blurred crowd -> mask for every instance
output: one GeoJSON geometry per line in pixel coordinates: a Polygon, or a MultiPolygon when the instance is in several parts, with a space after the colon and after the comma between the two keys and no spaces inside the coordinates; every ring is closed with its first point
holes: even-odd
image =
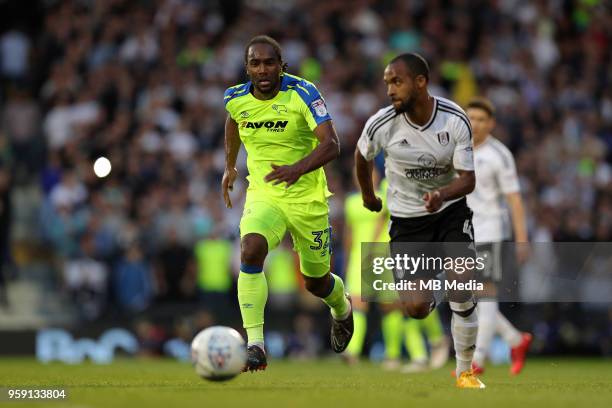
{"type": "MultiPolygon", "coordinates": [[[[124,0],[38,1],[31,17],[5,23],[0,38],[0,250],[7,261],[10,236],[10,191],[28,184],[39,188],[38,221],[25,238],[49,249],[63,289],[81,305],[84,318],[94,319],[103,314],[109,302],[128,311],[144,311],[152,302],[224,299],[232,288],[237,252],[235,246],[245,187],[244,178],[233,192],[234,209],[224,209],[219,186],[224,166],[223,137],[224,112],[223,93],[227,87],[244,81],[244,45],[254,34],[267,33],[280,41],[290,72],[314,82],[325,98],[341,140],[342,156],[327,168],[334,230],[343,231],[343,200],[352,190],[352,152],[367,117],[388,103],[381,74],[387,60],[401,52],[420,52],[431,65],[430,92],[464,104],[474,95],[488,96],[498,108],[496,134],[515,154],[529,216],[530,235],[533,240],[610,241],[612,237],[612,10],[601,0],[400,1],[344,0],[311,1],[299,0],[204,1],[184,0],[130,1],[124,0]],[[99,156],[109,157],[113,169],[107,178],[96,178],[91,164],[99,156]]],[[[243,151],[239,160],[241,177],[246,173],[243,151]]],[[[280,288],[295,290],[295,282],[284,282],[280,288]]],[[[335,237],[338,255],[342,256],[340,237],[335,237]]]]}

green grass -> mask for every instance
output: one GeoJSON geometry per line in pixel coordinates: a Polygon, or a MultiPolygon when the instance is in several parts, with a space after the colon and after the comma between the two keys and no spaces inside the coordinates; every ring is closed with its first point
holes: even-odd
{"type": "Polygon", "coordinates": [[[487,390],[457,390],[449,374],[451,365],[439,371],[417,375],[405,375],[381,370],[377,365],[365,363],[350,368],[335,360],[304,362],[272,361],[266,372],[239,375],[236,379],[223,383],[211,383],[199,379],[189,364],[166,360],[120,360],[105,366],[89,364],[70,366],[57,363],[44,365],[29,359],[0,359],[0,386],[43,387],[66,387],[69,393],[67,400],[42,403],[18,402],[1,402],[5,397],[0,397],[0,406],[31,407],[167,407],[171,408],[194,407],[202,408],[307,407],[311,408],[360,407],[382,408],[393,407],[421,408],[426,407],[511,407],[515,408],[536,407],[609,407],[612,403],[612,363],[608,360],[546,359],[530,360],[523,374],[517,377],[509,377],[506,367],[490,367],[482,378],[487,386],[487,390]]]}

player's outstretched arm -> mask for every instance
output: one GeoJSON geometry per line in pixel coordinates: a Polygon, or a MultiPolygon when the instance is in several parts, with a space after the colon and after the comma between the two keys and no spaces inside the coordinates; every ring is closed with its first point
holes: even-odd
{"type": "Polygon", "coordinates": [[[457,170],[459,177],[455,179],[446,187],[424,194],[423,198],[427,211],[431,213],[438,211],[444,202],[447,201],[463,197],[472,192],[475,187],[475,175],[474,171],[462,170],[457,170]]]}
{"type": "Polygon", "coordinates": [[[228,114],[225,125],[225,169],[222,181],[222,189],[224,201],[227,208],[232,208],[231,198],[230,200],[229,191],[233,190],[233,185],[238,173],[235,167],[238,153],[240,148],[241,141],[240,141],[238,125],[228,114]]]}
{"type": "Polygon", "coordinates": [[[512,192],[505,195],[510,210],[515,241],[518,245],[516,247],[517,261],[521,264],[525,262],[529,256],[529,246],[525,243],[528,243],[528,237],[526,219],[525,210],[522,198],[520,192],[512,192]]]}
{"type": "Polygon", "coordinates": [[[331,120],[328,120],[318,125],[313,131],[320,143],[311,153],[299,161],[291,165],[285,165],[281,166],[272,164],[273,170],[265,176],[265,181],[275,184],[286,182],[288,187],[294,184],[301,176],[319,168],[330,162],[338,157],[340,153],[340,147],[337,134],[331,120]]]}
{"type": "Polygon", "coordinates": [[[358,182],[361,190],[364,207],[371,211],[378,212],[382,211],[382,200],[375,195],[372,177],[373,161],[366,160],[357,147],[354,154],[355,160],[355,165],[358,182]]]}

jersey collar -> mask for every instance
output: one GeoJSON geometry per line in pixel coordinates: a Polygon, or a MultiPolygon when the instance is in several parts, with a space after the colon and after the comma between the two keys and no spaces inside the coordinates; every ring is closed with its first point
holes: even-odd
{"type": "Polygon", "coordinates": [[[409,126],[410,126],[415,129],[420,131],[424,131],[429,128],[434,121],[436,117],[438,108],[438,101],[436,97],[433,97],[434,101],[434,105],[431,116],[427,123],[425,125],[421,126],[418,125],[411,122],[408,116],[405,112],[402,115],[409,126]]]}

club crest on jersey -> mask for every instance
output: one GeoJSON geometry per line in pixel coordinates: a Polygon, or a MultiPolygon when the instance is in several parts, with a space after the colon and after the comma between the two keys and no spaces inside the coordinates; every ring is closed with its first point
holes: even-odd
{"type": "Polygon", "coordinates": [[[311,106],[319,117],[323,117],[327,115],[327,110],[325,104],[323,100],[319,98],[319,99],[316,100],[312,102],[311,106]]]}
{"type": "Polygon", "coordinates": [[[249,117],[250,115],[248,111],[244,111],[240,113],[240,117],[245,119],[249,117]]]}
{"type": "Polygon", "coordinates": [[[431,168],[436,167],[437,163],[436,159],[433,155],[428,153],[423,153],[418,159],[418,161],[419,165],[425,168],[431,168]]]}
{"type": "Polygon", "coordinates": [[[442,146],[446,146],[449,142],[449,133],[445,131],[443,132],[441,132],[437,133],[437,137],[439,142],[442,146]]]}
{"type": "Polygon", "coordinates": [[[277,114],[286,113],[288,112],[287,108],[285,105],[281,105],[273,104],[271,107],[277,114]]]}

